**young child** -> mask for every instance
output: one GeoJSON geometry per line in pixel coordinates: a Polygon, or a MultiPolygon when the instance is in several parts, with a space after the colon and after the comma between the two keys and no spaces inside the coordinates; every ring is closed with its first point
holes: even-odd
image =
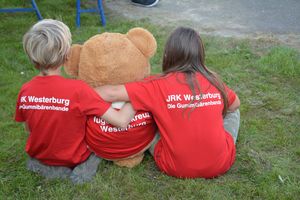
{"type": "Polygon", "coordinates": [[[240,117],[238,108],[240,104],[238,96],[221,81],[215,73],[208,69],[205,65],[205,54],[203,44],[198,33],[194,29],[179,27],[169,37],[165,47],[163,62],[163,74],[143,81],[114,86],[105,86],[97,88],[97,90],[105,100],[113,102],[119,100],[127,101],[130,100],[135,110],[151,111],[159,129],[157,137],[157,141],[150,149],[151,152],[160,170],[171,176],[182,178],[194,178],[198,177],[211,178],[221,175],[228,171],[234,162],[235,158],[235,142],[237,138],[240,117]]]}
{"type": "Polygon", "coordinates": [[[135,113],[128,102],[119,112],[112,108],[95,91],[82,81],[67,79],[61,76],[61,68],[68,56],[71,44],[71,34],[69,28],[63,23],[56,20],[47,19],[38,22],[24,35],[23,40],[24,49],[29,58],[36,68],[40,71],[39,75],[23,85],[19,93],[16,108],[15,120],[19,122],[25,122],[29,135],[26,145],[26,151],[30,157],[27,162],[27,168],[44,176],[50,178],[65,178],[70,177],[74,183],[82,183],[90,180],[95,175],[100,159],[90,153],[85,142],[85,132],[87,115],[98,115],[110,123],[116,126],[126,127],[135,113]]]}

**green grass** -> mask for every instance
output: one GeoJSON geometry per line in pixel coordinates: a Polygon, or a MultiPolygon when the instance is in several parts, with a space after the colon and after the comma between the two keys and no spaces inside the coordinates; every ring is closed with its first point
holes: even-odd
{"type": "MultiPolygon", "coordinates": [[[[35,13],[27,13],[5,14],[1,13],[0,30],[0,125],[1,138],[0,143],[0,199],[173,199],[299,199],[300,193],[300,77],[300,56],[298,51],[264,41],[241,40],[202,36],[205,42],[207,57],[207,65],[221,75],[226,83],[237,92],[241,100],[241,126],[237,146],[237,155],[235,163],[229,172],[218,178],[209,180],[201,179],[178,179],[164,175],[157,169],[151,157],[148,153],[142,164],[133,169],[119,168],[106,161],[101,163],[96,176],[92,182],[76,187],[66,180],[47,180],[26,170],[25,165],[26,156],[24,148],[27,137],[22,125],[13,121],[16,98],[21,85],[32,78],[37,72],[29,62],[22,49],[22,36],[36,21],[35,13]]],[[[105,31],[125,33],[131,28],[138,26],[146,28],[152,32],[158,41],[158,52],[151,61],[154,74],[160,71],[163,46],[170,29],[150,24],[148,20],[134,21],[128,21],[112,14],[107,9],[108,24],[104,29],[94,14],[84,14],[82,18],[82,25],[80,29],[75,28],[75,1],[69,0],[57,0],[55,4],[50,1],[42,0],[37,2],[44,17],[61,19],[71,28],[74,43],[82,43],[91,36],[105,31]]],[[[4,0],[0,7],[20,7],[29,6],[25,1],[9,0],[4,0]]]]}

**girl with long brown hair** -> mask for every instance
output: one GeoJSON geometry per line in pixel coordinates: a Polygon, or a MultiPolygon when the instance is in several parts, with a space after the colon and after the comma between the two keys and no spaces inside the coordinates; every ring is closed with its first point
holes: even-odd
{"type": "Polygon", "coordinates": [[[211,178],[221,175],[228,171],[234,162],[235,158],[235,144],[239,127],[239,123],[240,117],[238,108],[240,104],[238,96],[220,80],[217,74],[208,69],[205,64],[205,55],[204,46],[199,34],[191,28],[179,27],[170,35],[165,46],[163,62],[163,74],[138,82],[129,83],[124,85],[108,86],[104,86],[97,89],[101,96],[108,101],[130,101],[134,109],[148,111],[152,113],[158,127],[158,133],[156,139],[150,149],[158,167],[168,175],[183,178],[194,178],[198,177],[211,178]]]}

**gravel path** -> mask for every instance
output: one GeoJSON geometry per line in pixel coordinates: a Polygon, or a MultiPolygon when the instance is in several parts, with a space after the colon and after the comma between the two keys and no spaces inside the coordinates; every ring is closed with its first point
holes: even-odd
{"type": "Polygon", "coordinates": [[[256,39],[260,38],[269,39],[276,42],[277,41],[295,48],[300,49],[300,0],[161,0],[156,7],[148,8],[140,7],[132,5],[130,0],[105,0],[106,12],[114,12],[114,14],[122,15],[127,18],[132,19],[137,19],[148,18],[151,22],[163,25],[172,25],[176,26],[181,25],[192,26],[202,33],[227,37],[248,38],[252,38],[256,39]]]}

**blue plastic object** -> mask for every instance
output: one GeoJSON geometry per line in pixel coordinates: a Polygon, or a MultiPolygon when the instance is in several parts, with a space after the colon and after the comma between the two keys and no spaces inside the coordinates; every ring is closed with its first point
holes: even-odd
{"type": "Polygon", "coordinates": [[[106,24],[106,21],[103,7],[102,0],[97,0],[97,8],[87,9],[81,9],[81,2],[82,1],[78,0],[76,2],[76,10],[77,8],[76,15],[76,26],[79,27],[80,27],[80,15],[81,13],[85,13],[98,12],[100,15],[100,21],[101,21],[103,26],[107,25],[106,24]]]}
{"type": "Polygon", "coordinates": [[[11,13],[20,12],[35,12],[37,16],[38,20],[42,20],[43,19],[41,15],[37,5],[35,1],[36,0],[31,0],[31,2],[32,8],[10,8],[0,9],[0,13],[3,12],[11,13]]]}

